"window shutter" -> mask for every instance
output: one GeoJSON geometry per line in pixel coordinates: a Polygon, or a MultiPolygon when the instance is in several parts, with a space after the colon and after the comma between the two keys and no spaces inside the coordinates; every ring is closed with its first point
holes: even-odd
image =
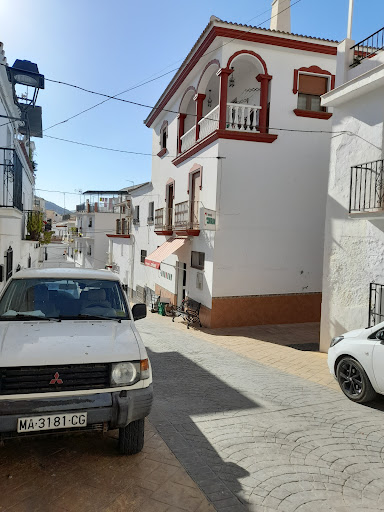
{"type": "Polygon", "coordinates": [[[328,89],[328,78],[324,77],[310,75],[300,74],[299,77],[299,93],[319,96],[326,93],[328,89]]]}

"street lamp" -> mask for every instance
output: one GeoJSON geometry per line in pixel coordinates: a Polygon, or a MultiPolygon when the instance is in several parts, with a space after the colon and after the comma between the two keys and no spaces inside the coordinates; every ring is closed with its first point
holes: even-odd
{"type": "Polygon", "coordinates": [[[25,127],[19,127],[19,132],[28,136],[42,137],[42,112],[41,107],[36,106],[36,101],[39,90],[45,88],[45,84],[44,75],[40,74],[38,68],[37,64],[24,60],[17,59],[12,67],[6,67],[8,78],[12,85],[13,94],[15,103],[20,109],[22,113],[22,119],[25,123],[25,127]],[[27,92],[18,97],[16,90],[16,85],[22,85],[27,86],[27,92]],[[32,88],[32,93],[29,97],[29,88],[32,88]]]}

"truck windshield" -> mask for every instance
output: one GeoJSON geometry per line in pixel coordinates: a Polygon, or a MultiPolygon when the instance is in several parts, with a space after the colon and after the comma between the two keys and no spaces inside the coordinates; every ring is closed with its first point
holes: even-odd
{"type": "Polygon", "coordinates": [[[41,318],[80,319],[88,318],[115,319],[122,320],[131,318],[119,283],[115,281],[105,280],[77,279],[15,279],[8,286],[0,302],[0,319],[24,320],[28,317],[41,318]]]}

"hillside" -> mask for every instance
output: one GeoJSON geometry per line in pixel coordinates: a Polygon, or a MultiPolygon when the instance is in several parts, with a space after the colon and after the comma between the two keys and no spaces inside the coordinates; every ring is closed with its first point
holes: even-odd
{"type": "Polygon", "coordinates": [[[52,202],[46,200],[45,203],[46,210],[52,210],[61,215],[67,214],[71,214],[72,212],[52,202]]]}

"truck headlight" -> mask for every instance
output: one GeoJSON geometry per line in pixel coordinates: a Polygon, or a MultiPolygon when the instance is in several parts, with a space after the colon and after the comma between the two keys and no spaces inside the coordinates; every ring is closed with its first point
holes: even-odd
{"type": "Polygon", "coordinates": [[[118,363],[112,364],[111,375],[111,386],[121,386],[130,385],[137,381],[139,376],[137,366],[139,365],[129,362],[122,363],[118,363]]]}
{"type": "Polygon", "coordinates": [[[338,337],[334,337],[331,342],[330,347],[332,347],[336,345],[338,343],[344,339],[344,336],[336,336],[338,337]]]}

